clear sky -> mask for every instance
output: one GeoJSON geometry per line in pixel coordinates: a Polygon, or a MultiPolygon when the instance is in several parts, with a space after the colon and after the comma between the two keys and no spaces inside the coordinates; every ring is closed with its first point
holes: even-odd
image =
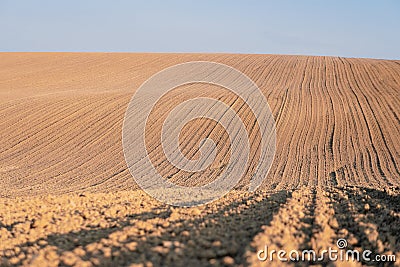
{"type": "Polygon", "coordinates": [[[213,52],[322,55],[400,59],[400,1],[394,0],[348,0],[258,1],[210,0],[188,1],[114,1],[80,0],[56,1],[28,1],[0,0],[0,51],[78,51],[137,52],[213,52]]]}

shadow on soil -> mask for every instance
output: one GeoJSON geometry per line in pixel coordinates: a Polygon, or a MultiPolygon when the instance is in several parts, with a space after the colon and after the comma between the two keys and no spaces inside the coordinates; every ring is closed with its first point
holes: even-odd
{"type": "MultiPolygon", "coordinates": [[[[339,224],[339,237],[348,240],[348,249],[359,249],[362,251],[368,250],[372,251],[372,255],[381,254],[388,254],[392,255],[400,250],[400,196],[399,192],[393,192],[362,187],[347,187],[339,189],[339,192],[334,193],[334,207],[337,220],[339,224]]],[[[391,266],[389,262],[383,263],[362,261],[364,265],[391,266]]]]}
{"type": "Polygon", "coordinates": [[[85,255],[80,256],[81,260],[87,261],[95,259],[100,266],[127,266],[133,263],[150,263],[154,266],[185,266],[190,265],[194,266],[223,265],[223,258],[230,255],[235,261],[235,265],[246,266],[246,252],[254,250],[250,244],[255,235],[262,231],[261,225],[269,225],[274,215],[279,209],[291,196],[290,192],[285,190],[275,193],[268,194],[259,201],[254,201],[249,205],[245,204],[257,196],[244,197],[239,201],[226,205],[216,213],[209,213],[200,217],[194,217],[190,220],[184,220],[176,219],[167,226],[162,227],[160,234],[142,229],[134,229],[138,223],[132,224],[132,221],[145,221],[160,217],[166,218],[171,216],[171,210],[168,206],[165,211],[159,211],[157,215],[152,212],[133,215],[125,221],[119,222],[118,227],[89,229],[65,234],[58,234],[50,235],[44,240],[48,243],[42,247],[38,239],[35,243],[27,243],[20,245],[22,253],[33,246],[41,248],[48,246],[55,246],[58,256],[67,251],[71,251],[78,247],[85,249],[85,255]],[[114,242],[108,237],[113,233],[124,232],[124,228],[128,228],[126,240],[119,242],[114,242]],[[88,249],[89,244],[100,246],[93,249],[88,249]],[[125,244],[131,244],[130,250],[125,244]],[[108,252],[101,248],[107,247],[108,252]]]}

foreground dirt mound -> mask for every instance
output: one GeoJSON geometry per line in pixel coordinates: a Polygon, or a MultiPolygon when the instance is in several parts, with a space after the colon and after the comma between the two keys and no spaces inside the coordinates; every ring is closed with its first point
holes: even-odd
{"type": "MultiPolygon", "coordinates": [[[[136,188],[124,161],[121,142],[122,122],[127,105],[135,90],[152,75],[166,67],[187,61],[202,60],[220,62],[236,68],[254,80],[265,95],[272,110],[277,124],[277,148],[275,160],[262,189],[269,190],[293,189],[305,185],[312,186],[347,185],[382,187],[400,185],[400,65],[398,61],[328,57],[206,54],[124,54],[90,53],[0,53],[0,196],[9,197],[82,191],[101,192],[112,192],[116,190],[130,190],[136,188]]],[[[156,146],[153,152],[160,173],[183,185],[199,185],[217,177],[225,165],[228,140],[223,136],[217,123],[198,121],[189,127],[196,130],[183,133],[182,139],[188,141],[190,148],[205,135],[215,136],[221,151],[211,168],[198,175],[182,172],[171,167],[156,146]]],[[[175,106],[185,99],[200,96],[208,96],[220,99],[240,112],[242,105],[235,96],[225,91],[208,86],[194,87],[186,86],[166,95],[161,103],[163,107],[175,106]]],[[[259,141],[251,126],[255,119],[247,115],[245,122],[249,126],[250,143],[256,150],[259,141]]],[[[258,153],[254,150],[253,156],[241,186],[245,187],[258,153]]],[[[150,132],[156,132],[162,121],[157,120],[150,132]]],[[[161,108],[155,115],[156,119],[162,117],[166,110],[161,108]]]]}
{"type": "MultiPolygon", "coordinates": [[[[291,250],[336,248],[336,239],[345,238],[348,242],[348,248],[362,251],[368,249],[377,254],[395,255],[400,259],[400,246],[398,233],[400,229],[400,190],[383,191],[358,187],[337,188],[333,187],[323,189],[303,187],[293,191],[260,192],[253,194],[237,191],[232,192],[216,202],[196,208],[173,208],[155,201],[140,191],[128,191],[115,193],[97,194],[88,193],[29,198],[0,199],[0,265],[67,266],[126,266],[136,263],[142,263],[147,266],[158,266],[162,265],[177,266],[239,265],[272,266],[283,264],[276,259],[272,262],[262,262],[257,259],[256,252],[267,244],[270,249],[280,249],[291,250]]],[[[344,262],[337,262],[337,266],[342,266],[344,262]]],[[[351,265],[362,265],[351,262],[351,265]]]]}

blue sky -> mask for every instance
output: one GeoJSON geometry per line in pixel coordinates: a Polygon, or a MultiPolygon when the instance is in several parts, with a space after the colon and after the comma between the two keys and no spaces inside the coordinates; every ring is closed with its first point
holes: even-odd
{"type": "Polygon", "coordinates": [[[183,1],[77,1],[16,1],[0,0],[0,51],[69,51],[144,52],[216,52],[282,54],[327,55],[353,57],[400,59],[400,1],[339,0],[323,1],[312,0],[296,1],[227,1],[223,0],[183,1]]]}

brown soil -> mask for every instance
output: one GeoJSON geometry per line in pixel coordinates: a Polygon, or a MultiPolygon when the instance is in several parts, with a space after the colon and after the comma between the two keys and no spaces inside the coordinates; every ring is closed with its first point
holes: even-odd
{"type": "MultiPolygon", "coordinates": [[[[317,249],[335,246],[337,238],[346,238],[351,248],[395,255],[400,266],[400,61],[297,56],[202,54],[123,54],[101,53],[0,53],[0,265],[29,265],[33,266],[60,265],[94,266],[99,265],[125,266],[132,264],[181,266],[186,265],[280,265],[280,262],[259,262],[255,253],[266,245],[275,249],[317,249]],[[121,131],[126,107],[136,88],[152,75],[168,66],[194,60],[206,60],[224,63],[239,69],[255,81],[265,95],[274,114],[277,130],[277,149],[274,163],[260,190],[252,195],[245,190],[257,160],[250,162],[245,176],[235,190],[218,201],[196,208],[174,208],[157,202],[138,189],[126,166],[122,152],[121,131]]],[[[216,139],[219,150],[216,161],[202,173],[194,175],[174,169],[166,160],[157,144],[159,128],[166,110],[188,98],[204,95],[221,99],[243,116],[250,135],[252,160],[257,158],[259,137],[252,127],[254,119],[239,100],[223,89],[206,86],[191,85],[179,88],[164,97],[155,111],[155,119],[149,129],[149,145],[153,147],[150,158],[157,164],[159,172],[181,185],[200,185],[216,178],[225,166],[229,149],[228,138],[215,123],[199,120],[183,131],[180,140],[190,148],[205,136],[216,139]]],[[[196,158],[196,151],[186,150],[187,155],[196,158]]]]}

